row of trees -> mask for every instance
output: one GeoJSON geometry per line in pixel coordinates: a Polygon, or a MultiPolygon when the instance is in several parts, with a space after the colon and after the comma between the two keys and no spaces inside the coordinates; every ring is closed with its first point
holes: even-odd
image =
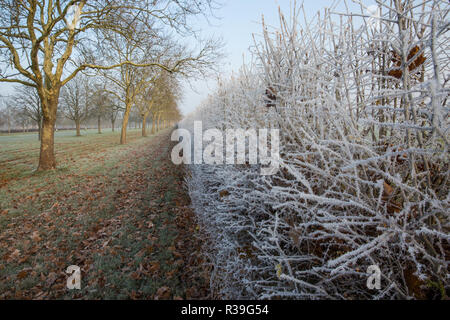
{"type": "MultiPolygon", "coordinates": [[[[81,136],[81,127],[85,128],[95,120],[98,133],[102,133],[103,121],[108,121],[108,127],[115,131],[117,119],[123,121],[123,113],[124,109],[119,101],[110,94],[92,84],[91,78],[85,77],[78,77],[61,91],[60,106],[57,116],[57,127],[68,127],[67,120],[71,121],[70,127],[75,128],[77,136],[81,136]]],[[[2,100],[6,107],[0,108],[0,127],[9,132],[36,130],[40,141],[42,126],[42,110],[40,106],[40,100],[35,91],[19,85],[12,96],[2,100]]],[[[179,120],[181,116],[177,106],[177,101],[174,93],[161,91],[155,85],[148,89],[149,98],[136,101],[135,107],[130,114],[130,121],[140,128],[142,127],[142,136],[146,136],[146,129],[149,124],[149,118],[152,129],[153,134],[160,129],[179,120]]]]}
{"type": "MultiPolygon", "coordinates": [[[[174,89],[174,75],[193,76],[211,69],[218,57],[218,42],[212,39],[203,40],[190,26],[190,17],[201,15],[212,8],[212,0],[95,0],[62,0],[18,1],[0,0],[0,82],[18,83],[36,91],[42,112],[41,146],[38,169],[43,170],[56,168],[54,146],[54,128],[61,101],[68,105],[79,104],[79,114],[72,109],[71,117],[77,120],[87,104],[77,97],[84,89],[85,83],[71,85],[76,92],[63,88],[80,75],[102,77],[101,85],[88,86],[88,91],[95,91],[92,105],[96,105],[95,100],[107,104],[102,96],[108,94],[118,100],[123,111],[123,118],[120,143],[126,143],[126,129],[133,106],[155,100],[149,94],[149,88],[157,86],[157,80],[163,71],[174,89]],[[199,44],[195,50],[179,42],[181,37],[195,40],[199,44]]],[[[160,110],[154,114],[160,118],[164,112],[160,110]]],[[[169,105],[174,109],[174,102],[170,99],[169,105]]]]}
{"type": "MultiPolygon", "coordinates": [[[[120,100],[100,85],[102,79],[98,77],[91,77],[84,75],[80,75],[62,89],[60,100],[60,109],[57,116],[61,124],[66,119],[71,121],[77,136],[81,136],[82,125],[86,128],[86,123],[96,119],[98,132],[102,134],[102,121],[107,120],[113,132],[115,130],[116,120],[120,118],[123,122],[123,108],[120,100]]],[[[161,72],[155,79],[154,83],[150,84],[145,93],[135,103],[135,107],[130,115],[130,120],[136,125],[139,121],[139,128],[142,128],[142,136],[146,136],[146,130],[150,119],[152,128],[150,132],[154,133],[161,128],[173,123],[181,118],[177,105],[179,94],[178,81],[166,72],[161,72]]],[[[25,86],[20,85],[16,87],[13,95],[2,99],[4,106],[0,107],[0,126],[7,128],[8,132],[20,130],[37,129],[39,141],[41,134],[43,116],[39,97],[36,91],[25,86]]]]}
{"type": "MultiPolygon", "coordinates": [[[[23,86],[17,88],[16,94],[13,98],[7,97],[0,97],[0,127],[6,127],[9,133],[13,129],[21,128],[25,131],[28,127],[36,125],[40,128],[42,121],[42,113],[39,99],[35,90],[29,90],[23,86]]],[[[39,140],[40,138],[40,129],[39,132],[39,140]]]]}
{"type": "MultiPolygon", "coordinates": [[[[126,109],[123,105],[123,101],[120,95],[110,89],[106,89],[108,85],[91,82],[98,78],[91,78],[87,76],[78,76],[62,90],[60,103],[62,111],[66,117],[73,121],[76,127],[77,135],[80,135],[80,130],[81,124],[86,118],[93,117],[97,119],[97,126],[100,134],[101,132],[101,121],[106,118],[110,120],[112,130],[114,131],[116,120],[120,113],[122,121],[122,128],[121,143],[126,143],[122,137],[124,132],[126,135],[126,126],[129,121],[129,117],[134,115],[131,112],[128,118],[125,117],[126,109]]],[[[149,117],[153,120],[152,128],[152,134],[157,129],[161,127],[161,121],[166,122],[171,122],[178,121],[181,116],[177,106],[178,100],[176,94],[179,91],[177,79],[163,71],[155,75],[153,81],[149,82],[143,92],[133,102],[135,123],[139,117],[142,124],[142,136],[146,136],[147,121],[149,117]]]]}

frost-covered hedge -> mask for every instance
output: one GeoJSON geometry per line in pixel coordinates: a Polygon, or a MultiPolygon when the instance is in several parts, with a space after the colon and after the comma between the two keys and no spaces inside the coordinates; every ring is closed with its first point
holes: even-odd
{"type": "Polygon", "coordinates": [[[211,284],[216,296],[226,298],[336,298],[340,299],[407,298],[441,298],[449,293],[449,132],[449,74],[448,1],[433,1],[396,1],[382,1],[380,24],[359,16],[331,14],[328,10],[306,26],[293,17],[288,23],[281,14],[279,29],[273,30],[263,25],[263,36],[255,45],[253,67],[243,67],[240,73],[224,84],[193,114],[184,120],[181,126],[192,130],[194,120],[203,120],[203,128],[280,128],[281,168],[275,176],[261,176],[256,165],[190,165],[189,190],[198,217],[210,240],[205,249],[214,267],[211,284]],[[379,265],[382,277],[380,290],[369,290],[366,285],[369,265],[379,265]],[[272,92],[277,98],[267,99],[272,92]]]}

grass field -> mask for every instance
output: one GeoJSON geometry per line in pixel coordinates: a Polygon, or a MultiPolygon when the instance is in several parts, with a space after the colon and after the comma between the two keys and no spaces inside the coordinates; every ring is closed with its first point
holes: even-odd
{"type": "MultiPolygon", "coordinates": [[[[39,154],[39,142],[37,138],[37,133],[17,133],[9,135],[0,135],[0,186],[13,179],[29,177],[37,167],[39,154]]],[[[66,168],[78,158],[85,157],[94,152],[100,152],[117,145],[119,140],[119,132],[106,132],[98,135],[96,128],[90,130],[82,131],[82,136],[78,138],[73,130],[55,132],[55,150],[59,168],[66,168]]],[[[141,133],[140,129],[136,130],[129,130],[127,137],[130,142],[140,137],[141,133]]]]}
{"type": "Polygon", "coordinates": [[[57,132],[55,138],[58,168],[48,172],[35,172],[39,151],[39,144],[35,134],[0,135],[0,298],[35,299],[62,298],[105,298],[110,299],[141,298],[198,298],[207,296],[208,271],[202,268],[201,245],[197,237],[192,237],[197,231],[192,212],[188,207],[189,199],[183,188],[183,170],[170,162],[170,152],[169,129],[143,139],[139,130],[129,130],[127,145],[118,145],[119,133],[108,133],[98,134],[93,130],[77,138],[72,131],[57,132]],[[82,289],[71,291],[66,288],[67,275],[64,270],[71,265],[78,265],[82,271],[82,289]]]}

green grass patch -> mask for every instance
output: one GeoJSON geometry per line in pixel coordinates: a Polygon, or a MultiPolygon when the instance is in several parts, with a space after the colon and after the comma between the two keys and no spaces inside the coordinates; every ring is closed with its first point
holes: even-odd
{"type": "Polygon", "coordinates": [[[30,134],[0,137],[0,160],[9,163],[0,170],[3,182],[0,188],[0,283],[0,298],[142,298],[151,298],[162,285],[171,286],[173,295],[182,295],[184,289],[177,277],[166,275],[179,269],[169,248],[173,248],[176,235],[173,215],[170,211],[176,189],[170,185],[172,178],[170,173],[162,174],[167,161],[168,142],[164,150],[156,150],[161,139],[168,139],[168,132],[142,139],[137,130],[129,133],[129,144],[118,145],[118,133],[89,133],[82,137],[74,137],[68,132],[57,132],[56,138],[58,169],[46,172],[35,172],[32,167],[38,162],[28,158],[37,156],[38,141],[30,134]],[[83,290],[79,291],[68,291],[65,286],[67,275],[63,272],[71,264],[79,265],[82,269],[83,290]],[[165,191],[160,193],[161,183],[165,191]]]}

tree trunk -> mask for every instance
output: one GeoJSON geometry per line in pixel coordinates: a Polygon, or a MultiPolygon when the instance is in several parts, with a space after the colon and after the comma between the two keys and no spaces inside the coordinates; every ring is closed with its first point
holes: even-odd
{"type": "Polygon", "coordinates": [[[102,133],[101,130],[101,118],[99,114],[98,119],[98,133],[101,134],[102,133]]]}
{"type": "Polygon", "coordinates": [[[147,136],[146,133],[146,123],[147,115],[145,115],[143,116],[142,127],[142,137],[146,137],[147,136]]]}
{"type": "Polygon", "coordinates": [[[42,129],[42,118],[39,118],[38,122],[37,120],[38,128],[38,140],[41,141],[42,129]]]}
{"type": "Polygon", "coordinates": [[[56,119],[56,115],[58,104],[59,93],[59,89],[53,89],[55,90],[52,96],[49,97],[45,97],[45,100],[42,106],[43,108],[43,118],[41,139],[40,150],[40,156],[39,161],[38,170],[47,170],[56,168],[56,160],[54,150],[54,135],[56,119]]]}
{"type": "Polygon", "coordinates": [[[42,131],[41,142],[39,163],[38,170],[47,170],[56,168],[56,161],[54,151],[54,128],[56,120],[48,117],[44,116],[42,131]]]}
{"type": "Polygon", "coordinates": [[[129,117],[131,109],[131,106],[127,106],[124,115],[122,123],[121,133],[120,144],[126,144],[126,134],[129,117]]]}
{"type": "Polygon", "coordinates": [[[76,136],[81,136],[80,129],[80,120],[76,120],[75,122],[76,126],[76,136]]]}
{"type": "Polygon", "coordinates": [[[160,131],[161,127],[161,115],[158,115],[157,124],[157,131],[160,131]]]}
{"type": "Polygon", "coordinates": [[[113,133],[115,130],[115,120],[111,120],[112,130],[113,133]]]}
{"type": "Polygon", "coordinates": [[[155,134],[156,126],[156,119],[154,115],[152,117],[152,128],[151,133],[154,134],[155,134]]]}
{"type": "Polygon", "coordinates": [[[43,124],[43,115],[40,120],[40,139],[39,141],[43,140],[42,139],[43,124]]]}

